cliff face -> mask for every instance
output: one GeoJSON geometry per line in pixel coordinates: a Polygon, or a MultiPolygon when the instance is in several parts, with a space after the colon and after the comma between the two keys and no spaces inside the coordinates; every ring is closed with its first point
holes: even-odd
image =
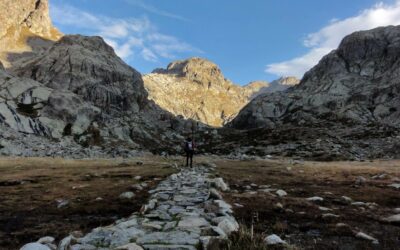
{"type": "Polygon", "coordinates": [[[145,87],[149,93],[149,98],[153,100],[161,107],[176,115],[180,115],[186,118],[191,118],[216,127],[222,126],[234,118],[241,108],[248,103],[253,94],[263,87],[267,86],[267,83],[262,83],[250,85],[243,87],[234,84],[230,81],[226,79],[217,65],[207,60],[199,58],[192,58],[182,61],[177,61],[170,63],[166,69],[158,69],[143,77],[144,81],[145,87]]]}
{"type": "Polygon", "coordinates": [[[400,26],[388,26],[367,31],[357,32],[345,37],[338,48],[327,55],[313,68],[307,73],[298,85],[284,92],[260,95],[244,108],[230,125],[237,128],[246,128],[265,127],[274,128],[284,124],[300,125],[309,123],[314,124],[323,121],[330,121],[354,124],[366,124],[375,123],[393,126],[399,126],[400,116],[400,86],[399,82],[400,70],[400,26]]]}
{"type": "Polygon", "coordinates": [[[56,28],[52,26],[51,20],[49,15],[48,0],[2,0],[0,3],[0,59],[7,68],[15,58],[12,54],[19,54],[26,52],[36,51],[48,47],[49,43],[46,41],[53,41],[57,40],[61,37],[61,33],[56,28]]]}

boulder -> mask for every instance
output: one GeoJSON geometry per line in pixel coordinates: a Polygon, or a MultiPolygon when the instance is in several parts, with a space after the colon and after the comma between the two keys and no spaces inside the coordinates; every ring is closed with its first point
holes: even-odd
{"type": "Polygon", "coordinates": [[[37,243],[29,243],[23,246],[20,250],[52,250],[47,246],[42,244],[35,242],[37,243]]]}
{"type": "Polygon", "coordinates": [[[287,244],[286,243],[286,242],[279,237],[279,236],[275,234],[270,234],[272,235],[268,235],[264,240],[264,242],[268,245],[287,244]]]}

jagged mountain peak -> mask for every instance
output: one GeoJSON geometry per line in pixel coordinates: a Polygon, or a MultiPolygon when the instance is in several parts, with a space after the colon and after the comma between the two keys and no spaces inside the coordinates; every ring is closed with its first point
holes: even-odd
{"type": "Polygon", "coordinates": [[[166,74],[170,74],[175,75],[179,77],[185,77],[198,83],[205,84],[212,84],[229,82],[225,78],[217,64],[214,63],[206,59],[197,57],[193,57],[184,60],[180,60],[174,61],[169,64],[166,69],[157,69],[153,71],[153,73],[166,74]]]}

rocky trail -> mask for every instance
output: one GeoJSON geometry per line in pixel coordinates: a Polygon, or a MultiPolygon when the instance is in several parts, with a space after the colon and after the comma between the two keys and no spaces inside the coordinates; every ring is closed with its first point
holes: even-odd
{"type": "Polygon", "coordinates": [[[86,235],[81,235],[74,233],[61,240],[57,247],[54,237],[45,237],[38,240],[38,242],[27,244],[20,249],[27,250],[72,249],[76,250],[81,249],[150,249],[154,250],[159,249],[206,249],[211,244],[225,238],[232,232],[238,230],[239,226],[232,214],[231,206],[224,201],[217,189],[225,192],[229,189],[222,178],[212,178],[215,164],[210,163],[197,165],[193,168],[184,168],[178,173],[171,175],[163,181],[154,189],[149,191],[151,196],[147,204],[143,206],[140,212],[134,213],[128,218],[119,220],[110,226],[96,228],[86,235]]]}

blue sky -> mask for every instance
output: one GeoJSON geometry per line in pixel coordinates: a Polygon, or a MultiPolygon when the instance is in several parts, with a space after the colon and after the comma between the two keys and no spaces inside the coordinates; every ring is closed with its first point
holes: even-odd
{"type": "Polygon", "coordinates": [[[303,73],[317,63],[322,56],[335,48],[344,36],[355,31],[385,25],[400,24],[400,0],[377,1],[373,0],[338,0],[332,1],[310,0],[303,1],[283,0],[154,0],[50,0],[50,12],[54,24],[65,34],[101,35],[127,63],[143,73],[150,73],[154,68],[166,67],[169,62],[194,56],[204,57],[218,64],[226,77],[239,84],[245,84],[254,80],[273,80],[281,76],[295,75],[301,77],[303,73]]]}

